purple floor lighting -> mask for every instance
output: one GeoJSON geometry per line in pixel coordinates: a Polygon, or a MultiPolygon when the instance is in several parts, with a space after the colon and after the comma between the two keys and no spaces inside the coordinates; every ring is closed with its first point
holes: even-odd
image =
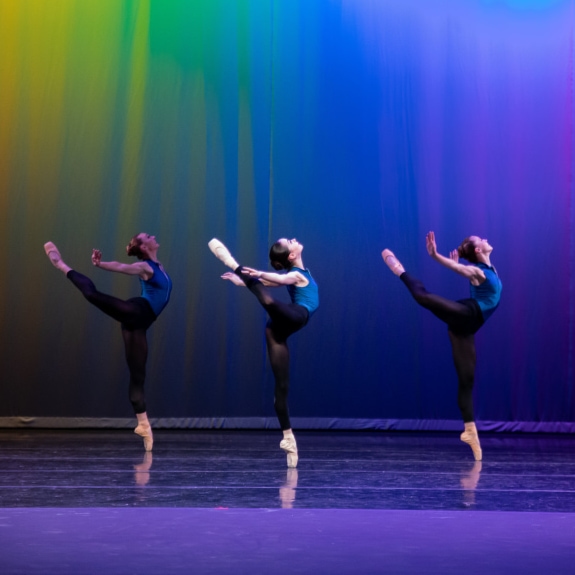
{"type": "Polygon", "coordinates": [[[4,431],[0,433],[0,560],[2,574],[156,574],[160,573],[229,574],[277,573],[326,574],[427,573],[434,574],[573,573],[575,554],[575,438],[567,435],[483,435],[484,462],[473,462],[469,448],[458,441],[458,434],[299,432],[300,462],[297,469],[287,469],[277,432],[157,432],[154,454],[142,452],[139,438],[125,432],[4,431]]]}

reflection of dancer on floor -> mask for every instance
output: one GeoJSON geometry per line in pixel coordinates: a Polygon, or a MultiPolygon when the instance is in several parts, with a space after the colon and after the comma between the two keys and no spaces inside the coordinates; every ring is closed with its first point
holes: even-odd
{"type": "Polygon", "coordinates": [[[291,468],[287,469],[285,481],[279,490],[279,496],[282,509],[292,509],[296,498],[296,492],[298,480],[298,470],[291,468]]]}
{"type": "Polygon", "coordinates": [[[453,301],[428,292],[420,281],[409,274],[391,251],[387,249],[382,252],[383,259],[394,274],[399,276],[417,302],[447,324],[458,381],[458,403],[463,419],[465,428],[460,439],[470,445],[476,460],[482,460],[482,453],[474,418],[472,393],[474,382],[476,356],[474,335],[495,310],[499,303],[502,284],[495,270],[490,264],[490,255],[493,249],[487,241],[476,236],[471,236],[465,239],[457,250],[451,251],[449,259],[438,253],[434,233],[429,231],[426,238],[426,245],[429,255],[439,263],[469,279],[470,283],[471,298],[457,301],[453,301]],[[465,258],[471,265],[459,264],[459,257],[465,258]]]}
{"type": "Polygon", "coordinates": [[[172,285],[169,277],[157,259],[158,244],[155,237],[141,232],[132,238],[127,248],[128,256],[135,256],[141,261],[131,264],[126,264],[113,261],[107,262],[101,260],[102,255],[99,250],[93,250],[92,257],[93,265],[109,271],[139,276],[141,286],[141,297],[132,298],[126,301],[99,292],[91,280],[65,264],[56,246],[51,241],[44,245],[45,251],[53,265],[65,274],[82,293],[87,300],[109,316],[121,323],[126,358],[130,374],[129,397],[137,418],[138,424],[134,431],[143,438],[146,451],[152,451],[153,435],[146,411],[144,388],[147,355],[148,351],[146,332],[167,304],[169,300],[172,285]]]}
{"type": "Polygon", "coordinates": [[[265,272],[246,267],[240,267],[225,246],[215,238],[209,242],[210,249],[223,263],[234,271],[223,274],[222,278],[231,281],[236,285],[245,286],[253,293],[270,316],[266,328],[266,340],[269,358],[275,380],[274,406],[284,437],[279,446],[287,453],[287,467],[296,467],[298,459],[297,444],[291,428],[287,399],[289,388],[289,352],[287,342],[288,337],[306,325],[310,317],[319,306],[318,287],[308,270],[304,268],[302,258],[303,245],[293,239],[281,239],[272,245],[269,255],[272,267],[277,270],[288,270],[285,274],[265,272]],[[287,286],[292,303],[287,304],[275,299],[267,287],[287,286]]]}
{"type": "Polygon", "coordinates": [[[482,468],[482,461],[474,461],[473,466],[466,472],[461,474],[460,481],[460,485],[464,491],[463,504],[466,508],[474,504],[475,504],[475,494],[479,481],[482,468]]]}
{"type": "Polygon", "coordinates": [[[152,466],[153,460],[151,451],[146,451],[143,460],[140,464],[132,465],[135,472],[134,477],[136,485],[140,486],[144,486],[148,484],[150,479],[150,470],[152,466]]]}

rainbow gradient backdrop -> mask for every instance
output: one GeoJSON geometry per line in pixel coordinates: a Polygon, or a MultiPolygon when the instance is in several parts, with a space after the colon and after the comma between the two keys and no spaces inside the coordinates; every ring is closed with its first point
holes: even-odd
{"type": "Polygon", "coordinates": [[[151,331],[147,394],[151,417],[273,418],[273,380],[266,358],[263,330],[265,315],[250,295],[219,279],[223,269],[206,248],[211,236],[221,238],[243,264],[264,268],[269,244],[278,237],[297,237],[305,245],[304,260],[321,287],[321,308],[305,330],[292,338],[292,416],[342,421],[367,420],[458,421],[455,378],[445,326],[412,302],[404,287],[384,267],[379,254],[387,246],[432,290],[453,298],[468,297],[466,282],[432,262],[425,251],[424,234],[433,228],[444,254],[471,233],[488,238],[495,248],[492,259],[505,284],[501,307],[477,335],[476,416],[485,424],[572,430],[575,412],[575,0],[0,0],[0,236],[4,276],[0,284],[0,417],[121,417],[131,414],[119,326],[89,306],[47,262],[41,245],[54,240],[69,264],[92,277],[100,289],[126,298],[138,294],[137,281],[91,268],[90,249],[100,247],[106,259],[125,260],[124,247],[133,234],[146,230],[161,241],[160,258],[174,279],[173,300],[151,331]]]}

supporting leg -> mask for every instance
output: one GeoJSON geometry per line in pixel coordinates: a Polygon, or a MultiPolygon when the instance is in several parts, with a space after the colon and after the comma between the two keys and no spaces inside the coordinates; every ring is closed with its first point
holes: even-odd
{"type": "Polygon", "coordinates": [[[298,462],[298,454],[296,441],[291,426],[287,399],[289,390],[289,351],[286,339],[281,338],[276,334],[272,328],[268,326],[266,329],[266,339],[269,358],[275,380],[274,406],[284,437],[280,443],[280,447],[286,454],[288,467],[295,468],[298,462]]]}
{"type": "Polygon", "coordinates": [[[275,381],[274,400],[274,407],[282,430],[287,430],[291,428],[287,398],[289,390],[289,350],[287,345],[287,341],[278,339],[276,334],[274,334],[272,328],[266,327],[266,339],[268,354],[275,381]]]}
{"type": "Polygon", "coordinates": [[[153,436],[151,426],[147,417],[145,400],[144,387],[146,371],[146,364],[148,352],[146,330],[136,330],[130,331],[122,328],[122,334],[124,341],[126,359],[130,373],[129,398],[137,418],[138,424],[134,431],[143,438],[145,451],[151,451],[153,446],[153,436]]]}
{"type": "Polygon", "coordinates": [[[449,331],[449,335],[452,347],[453,357],[458,379],[458,405],[461,412],[465,427],[464,431],[461,435],[461,440],[470,446],[477,461],[482,460],[482,452],[474,419],[473,400],[472,394],[473,390],[476,361],[476,355],[474,335],[459,335],[449,331]]]}

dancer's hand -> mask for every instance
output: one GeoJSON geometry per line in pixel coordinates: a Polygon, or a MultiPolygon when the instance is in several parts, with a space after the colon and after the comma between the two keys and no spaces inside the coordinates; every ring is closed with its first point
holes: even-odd
{"type": "Polygon", "coordinates": [[[459,262],[459,254],[457,249],[453,250],[452,250],[449,255],[451,260],[452,260],[457,263],[459,262]]]}
{"type": "Polygon", "coordinates": [[[248,274],[252,277],[256,278],[260,278],[263,272],[260,271],[249,267],[244,267],[243,265],[242,270],[242,272],[248,274]]]}
{"type": "Polygon", "coordinates": [[[429,255],[434,258],[437,256],[437,247],[435,239],[434,231],[430,231],[426,236],[426,247],[429,255]]]}
{"type": "Polygon", "coordinates": [[[225,272],[221,277],[222,279],[230,281],[235,285],[238,286],[244,286],[245,288],[245,284],[242,279],[232,272],[225,272]]]}
{"type": "Polygon", "coordinates": [[[91,259],[93,265],[98,267],[100,265],[102,256],[102,252],[100,250],[94,249],[93,248],[91,259]]]}

